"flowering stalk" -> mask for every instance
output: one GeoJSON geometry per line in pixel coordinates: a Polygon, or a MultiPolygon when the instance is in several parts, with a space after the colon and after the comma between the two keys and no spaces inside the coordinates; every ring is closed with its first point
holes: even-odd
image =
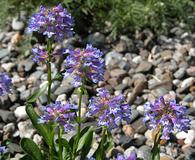
{"type": "Polygon", "coordinates": [[[48,39],[47,44],[48,59],[47,63],[47,67],[48,81],[48,99],[47,103],[50,104],[51,102],[51,87],[52,83],[51,74],[51,58],[52,44],[50,39],[48,39]]]}
{"type": "Polygon", "coordinates": [[[102,160],[106,158],[104,157],[104,152],[106,152],[104,151],[104,144],[106,140],[106,131],[107,131],[107,127],[106,126],[102,126],[102,139],[100,144],[100,156],[98,156],[98,158],[99,160],[102,160]],[[99,158],[100,158],[100,159],[99,158]]]}

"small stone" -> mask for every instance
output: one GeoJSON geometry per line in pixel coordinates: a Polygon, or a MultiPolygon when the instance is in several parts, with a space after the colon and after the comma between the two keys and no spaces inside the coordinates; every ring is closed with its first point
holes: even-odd
{"type": "Polygon", "coordinates": [[[122,40],[116,45],[115,50],[118,52],[125,52],[127,50],[127,46],[125,41],[122,40]]]}
{"type": "Polygon", "coordinates": [[[25,28],[24,22],[20,21],[19,22],[17,18],[13,18],[12,25],[13,30],[17,30],[20,31],[24,29],[24,26],[25,28]]]}
{"type": "Polygon", "coordinates": [[[160,52],[161,56],[165,62],[166,61],[167,61],[173,58],[172,57],[173,52],[170,50],[164,50],[166,51],[160,52]]]}
{"type": "Polygon", "coordinates": [[[33,136],[33,140],[37,145],[41,145],[43,143],[42,138],[40,135],[36,134],[33,136]]]}
{"type": "Polygon", "coordinates": [[[180,79],[183,78],[184,74],[185,76],[186,68],[179,68],[179,70],[178,70],[173,74],[176,79],[180,79]]]}
{"type": "Polygon", "coordinates": [[[112,52],[107,53],[105,57],[105,65],[108,66],[115,66],[119,64],[122,59],[122,54],[119,53],[114,51],[110,51],[112,52]]]}
{"type": "Polygon", "coordinates": [[[0,49],[0,59],[1,59],[9,55],[11,53],[7,50],[9,49],[0,49]]]}
{"type": "Polygon", "coordinates": [[[5,110],[1,110],[0,108],[0,117],[3,121],[7,123],[10,122],[14,122],[16,119],[16,117],[15,117],[13,112],[5,110]]]}
{"type": "Polygon", "coordinates": [[[185,140],[184,141],[185,144],[192,144],[194,142],[195,138],[195,131],[193,130],[188,130],[188,132],[185,140]]]}
{"type": "Polygon", "coordinates": [[[146,132],[147,128],[143,122],[143,118],[140,118],[131,124],[132,128],[134,128],[135,132],[135,133],[144,134],[146,132]]]}
{"type": "Polygon", "coordinates": [[[10,63],[5,63],[0,66],[7,72],[10,72],[11,71],[14,66],[15,68],[15,63],[14,63],[8,62],[10,63]]]}
{"type": "Polygon", "coordinates": [[[122,78],[123,77],[128,73],[124,70],[120,69],[114,69],[110,71],[111,78],[112,77],[118,77],[116,78],[121,77],[122,78]]]}
{"type": "Polygon", "coordinates": [[[195,48],[191,48],[189,51],[189,55],[193,57],[195,57],[195,48]]]}
{"type": "Polygon", "coordinates": [[[130,123],[137,119],[139,115],[139,112],[137,110],[133,109],[131,112],[131,118],[130,123]]]}
{"type": "Polygon", "coordinates": [[[176,135],[176,138],[179,139],[185,139],[187,137],[187,133],[183,131],[182,132],[178,132],[176,135]]]}
{"type": "Polygon", "coordinates": [[[20,99],[24,101],[26,101],[30,95],[30,90],[26,90],[20,93],[20,99]]]}
{"type": "Polygon", "coordinates": [[[14,114],[18,119],[23,120],[27,119],[28,117],[28,116],[25,109],[26,109],[26,106],[20,106],[19,108],[18,106],[14,112],[14,114]]]}
{"type": "Polygon", "coordinates": [[[149,160],[150,159],[151,149],[149,146],[144,145],[140,147],[137,152],[137,157],[140,158],[144,159],[145,160],[149,160]]]}
{"type": "Polygon", "coordinates": [[[188,102],[193,102],[194,98],[195,97],[191,94],[187,94],[183,99],[183,101],[188,102]]]}
{"type": "Polygon", "coordinates": [[[145,110],[144,112],[144,107],[145,106],[141,105],[136,108],[139,113],[139,114],[144,115],[145,110]]]}
{"type": "Polygon", "coordinates": [[[179,87],[178,92],[182,92],[191,86],[192,86],[195,80],[194,77],[190,77],[186,79],[185,79],[181,82],[180,89],[179,87]]]}
{"type": "Polygon", "coordinates": [[[10,123],[6,124],[3,128],[4,134],[13,133],[15,130],[15,124],[13,123],[10,123]]]}
{"type": "Polygon", "coordinates": [[[14,143],[8,143],[8,146],[6,147],[8,147],[10,152],[13,154],[14,153],[18,153],[23,151],[18,144],[14,143]]]}
{"type": "Polygon", "coordinates": [[[152,64],[151,63],[146,61],[142,61],[136,69],[136,72],[143,72],[144,73],[149,72],[152,67],[152,64]]]}
{"type": "Polygon", "coordinates": [[[191,66],[186,70],[188,75],[194,77],[195,77],[195,66],[191,66]]]}
{"type": "Polygon", "coordinates": [[[133,137],[135,133],[135,130],[131,127],[132,126],[127,124],[125,125],[124,125],[122,129],[125,135],[131,137],[133,137]]]}
{"type": "Polygon", "coordinates": [[[164,155],[165,156],[161,156],[160,159],[161,160],[173,160],[170,156],[164,155]]]}
{"type": "Polygon", "coordinates": [[[19,132],[20,138],[32,138],[34,134],[36,131],[33,126],[31,122],[29,121],[22,121],[24,122],[19,122],[18,125],[19,132]]]}

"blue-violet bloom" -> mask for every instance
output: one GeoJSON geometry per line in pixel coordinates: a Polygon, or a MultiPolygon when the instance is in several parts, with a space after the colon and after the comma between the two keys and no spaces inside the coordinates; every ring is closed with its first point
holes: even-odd
{"type": "Polygon", "coordinates": [[[4,146],[0,146],[0,155],[4,154],[6,150],[6,147],[4,146]]]}
{"type": "Polygon", "coordinates": [[[170,133],[176,131],[176,132],[181,131],[186,131],[188,130],[190,125],[190,121],[188,117],[187,119],[186,112],[186,107],[183,106],[175,103],[177,102],[174,100],[165,100],[162,96],[160,97],[152,103],[149,103],[149,102],[144,105],[145,113],[144,117],[144,121],[148,127],[150,129],[161,130],[162,134],[161,139],[169,140],[170,136],[169,138],[170,133]]]}
{"type": "Polygon", "coordinates": [[[94,116],[98,118],[98,126],[105,126],[111,129],[118,127],[121,121],[123,120],[129,122],[131,113],[130,107],[129,105],[124,103],[125,101],[125,97],[122,95],[115,96],[111,96],[108,90],[104,88],[98,88],[97,91],[97,97],[92,97],[89,104],[89,110],[86,115],[89,116],[94,116]]]}
{"type": "Polygon", "coordinates": [[[63,8],[61,4],[58,5],[58,6],[51,8],[47,8],[43,6],[40,7],[39,12],[33,15],[32,16],[30,19],[28,28],[28,32],[33,32],[33,31],[41,33],[41,34],[45,35],[49,38],[54,38],[55,41],[60,41],[66,38],[68,38],[72,36],[73,34],[73,19],[66,9],[63,8]]]}
{"type": "Polygon", "coordinates": [[[11,89],[11,83],[12,85],[11,79],[8,75],[4,73],[0,73],[0,96],[2,96],[9,93],[11,89]]]}
{"type": "Polygon", "coordinates": [[[67,102],[66,104],[63,104],[59,101],[55,102],[57,103],[46,105],[48,106],[43,106],[42,109],[44,112],[44,113],[39,120],[39,123],[46,123],[50,122],[59,124],[59,125],[64,127],[64,131],[67,132],[73,129],[74,126],[74,122],[76,117],[76,111],[78,107],[74,105],[67,102]]]}
{"type": "Polygon", "coordinates": [[[70,76],[73,78],[73,82],[72,83],[74,87],[77,87],[82,85],[82,81],[84,80],[91,81],[94,83],[98,83],[98,82],[103,80],[104,70],[105,72],[105,66],[103,58],[102,59],[103,54],[99,49],[91,47],[93,46],[88,44],[87,44],[86,48],[82,50],[78,49],[72,50],[66,50],[65,54],[66,53],[69,53],[65,61],[66,72],[65,73],[65,78],[69,76],[70,76]]]}

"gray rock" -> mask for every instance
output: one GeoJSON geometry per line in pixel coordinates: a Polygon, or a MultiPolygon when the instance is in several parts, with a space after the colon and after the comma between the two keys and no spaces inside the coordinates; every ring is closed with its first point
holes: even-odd
{"type": "Polygon", "coordinates": [[[8,95],[3,95],[5,96],[0,96],[0,109],[8,109],[11,105],[11,103],[8,95]]]}
{"type": "Polygon", "coordinates": [[[9,150],[12,154],[16,152],[17,153],[19,153],[23,151],[19,145],[15,143],[9,143],[7,147],[9,148],[9,150]]]}
{"type": "Polygon", "coordinates": [[[194,98],[195,100],[195,96],[191,95],[193,94],[187,94],[183,99],[183,101],[188,102],[193,102],[194,98]]]}
{"type": "Polygon", "coordinates": [[[134,127],[135,133],[144,134],[146,132],[147,128],[144,123],[143,120],[143,118],[144,117],[140,118],[134,122],[132,123],[132,127],[133,129],[134,127]]]}
{"type": "Polygon", "coordinates": [[[119,69],[114,69],[110,71],[111,78],[112,77],[114,77],[119,78],[119,77],[123,78],[127,73],[125,70],[119,69]]]}
{"type": "Polygon", "coordinates": [[[10,123],[6,124],[3,128],[4,134],[13,133],[15,130],[15,124],[13,123],[10,123]]]}
{"type": "Polygon", "coordinates": [[[191,48],[189,52],[189,55],[193,57],[195,57],[195,48],[191,48]]]}
{"type": "Polygon", "coordinates": [[[123,52],[127,51],[127,46],[125,41],[122,40],[116,45],[115,50],[118,52],[123,52]]]}
{"type": "Polygon", "coordinates": [[[26,101],[30,95],[30,90],[26,90],[20,93],[20,99],[24,101],[26,101]]]}
{"type": "Polygon", "coordinates": [[[20,21],[19,22],[17,18],[13,18],[12,22],[12,26],[13,30],[18,30],[19,31],[23,30],[25,26],[24,23],[25,22],[20,21]]]}
{"type": "Polygon", "coordinates": [[[185,156],[185,160],[194,160],[195,158],[195,148],[192,148],[190,147],[184,151],[185,156]]]}
{"type": "Polygon", "coordinates": [[[0,49],[0,59],[1,59],[9,55],[11,53],[7,50],[9,49],[0,49]]]}
{"type": "Polygon", "coordinates": [[[144,159],[145,160],[149,160],[150,158],[151,148],[149,146],[143,145],[145,146],[141,146],[138,150],[137,153],[137,157],[140,158],[144,159]]]}
{"type": "Polygon", "coordinates": [[[185,76],[186,68],[179,68],[179,70],[178,70],[174,73],[174,77],[177,79],[179,79],[183,78],[184,74],[185,76]]]}
{"type": "Polygon", "coordinates": [[[0,108],[0,117],[3,121],[7,123],[10,122],[14,122],[16,119],[16,117],[15,117],[13,112],[5,110],[1,110],[0,108]]]}
{"type": "Polygon", "coordinates": [[[123,56],[121,56],[123,55],[119,53],[114,51],[110,51],[112,52],[107,53],[105,57],[105,65],[108,66],[109,65],[110,66],[114,66],[118,65],[121,61],[123,56]]]}
{"type": "Polygon", "coordinates": [[[137,119],[139,115],[139,112],[137,110],[133,109],[131,112],[131,118],[130,123],[137,119]]]}

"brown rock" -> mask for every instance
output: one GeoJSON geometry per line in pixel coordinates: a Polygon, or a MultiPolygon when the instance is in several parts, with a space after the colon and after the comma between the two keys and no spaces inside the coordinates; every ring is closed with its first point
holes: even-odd
{"type": "Polygon", "coordinates": [[[195,66],[191,66],[191,67],[187,69],[187,74],[190,76],[195,76],[195,66]]]}
{"type": "Polygon", "coordinates": [[[125,135],[131,137],[133,137],[135,133],[135,132],[134,128],[130,127],[132,126],[130,125],[126,124],[128,125],[124,125],[122,129],[125,135]]]}
{"type": "Polygon", "coordinates": [[[150,71],[150,70],[152,67],[152,63],[151,63],[147,61],[144,61],[140,63],[136,69],[136,72],[141,72],[145,73],[149,71],[150,71]]]}
{"type": "Polygon", "coordinates": [[[121,69],[114,69],[110,71],[111,78],[112,77],[120,78],[118,77],[124,77],[127,73],[125,70],[121,69]]]}
{"type": "Polygon", "coordinates": [[[166,61],[172,59],[172,57],[173,51],[169,50],[166,50],[160,53],[160,54],[164,61],[166,61]]]}
{"type": "Polygon", "coordinates": [[[161,160],[173,160],[170,156],[164,155],[165,156],[161,156],[160,159],[161,160]]]}

